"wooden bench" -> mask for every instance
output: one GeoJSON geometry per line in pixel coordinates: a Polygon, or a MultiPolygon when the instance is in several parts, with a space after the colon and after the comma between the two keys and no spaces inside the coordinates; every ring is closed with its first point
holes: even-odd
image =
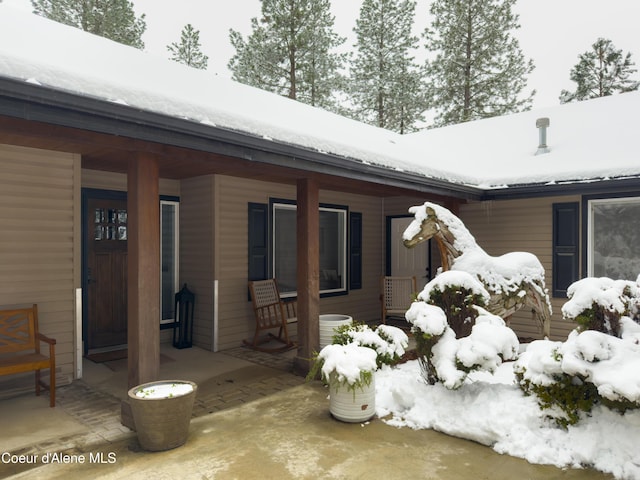
{"type": "Polygon", "coordinates": [[[41,334],[38,330],[38,324],[37,305],[35,304],[30,308],[0,310],[0,375],[8,375],[26,372],[35,371],[35,379],[36,395],[40,395],[41,386],[50,391],[50,407],[55,407],[55,347],[56,341],[41,334]],[[40,379],[40,369],[49,369],[50,375],[49,387],[40,379]],[[49,356],[40,353],[40,345],[42,341],[49,345],[49,356]]]}

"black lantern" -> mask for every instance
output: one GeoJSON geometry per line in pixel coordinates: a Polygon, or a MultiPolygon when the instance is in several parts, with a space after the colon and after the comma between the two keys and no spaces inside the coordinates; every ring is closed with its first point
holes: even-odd
{"type": "Polygon", "coordinates": [[[195,299],[195,295],[187,288],[186,282],[183,287],[175,296],[175,320],[173,330],[173,347],[180,349],[192,347],[193,329],[193,320],[195,299]]]}

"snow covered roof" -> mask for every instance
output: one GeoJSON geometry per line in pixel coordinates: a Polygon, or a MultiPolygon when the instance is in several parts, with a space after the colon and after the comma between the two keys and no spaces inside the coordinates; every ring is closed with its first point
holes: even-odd
{"type": "Polygon", "coordinates": [[[185,120],[206,126],[227,130],[351,161],[448,183],[452,185],[491,188],[505,184],[523,184],[640,175],[632,134],[639,126],[640,93],[633,93],[571,105],[474,122],[404,136],[345,118],[298,102],[173,62],[43,18],[0,5],[0,77],[29,83],[86,97],[185,120]],[[552,120],[548,135],[550,154],[534,156],[537,145],[536,117],[547,116],[552,120]]]}
{"type": "Polygon", "coordinates": [[[424,131],[402,137],[408,147],[422,148],[429,152],[430,161],[437,165],[449,165],[474,177],[471,183],[484,188],[493,188],[508,185],[571,182],[635,176],[640,175],[640,163],[638,155],[640,124],[640,91],[551,107],[424,131]],[[539,134],[536,124],[537,118],[549,118],[550,124],[547,130],[548,153],[536,155],[539,142],[539,134]]]}

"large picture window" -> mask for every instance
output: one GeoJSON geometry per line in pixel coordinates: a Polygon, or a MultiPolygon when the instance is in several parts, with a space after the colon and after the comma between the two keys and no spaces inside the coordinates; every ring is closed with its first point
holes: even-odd
{"type": "Polygon", "coordinates": [[[635,280],[640,273],[640,197],[631,197],[627,198],[597,199],[588,201],[588,275],[596,277],[609,277],[613,279],[635,280]]]}
{"type": "MultiPolygon", "coordinates": [[[[346,207],[328,206],[321,206],[319,214],[320,232],[319,244],[320,268],[320,292],[324,294],[346,292],[347,264],[347,224],[348,212],[346,207]]],[[[296,274],[296,204],[281,202],[272,202],[272,263],[272,276],[278,280],[279,289],[284,296],[295,296],[297,283],[296,274]]]]}

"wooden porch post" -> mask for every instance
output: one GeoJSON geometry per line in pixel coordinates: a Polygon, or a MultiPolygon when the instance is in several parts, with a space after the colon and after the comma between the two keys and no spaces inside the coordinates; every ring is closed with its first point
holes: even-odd
{"type": "Polygon", "coordinates": [[[319,346],[319,188],[316,181],[309,179],[300,179],[297,184],[297,293],[298,340],[299,344],[294,366],[298,373],[305,374],[309,371],[313,352],[318,350],[319,346]]]}
{"type": "Polygon", "coordinates": [[[150,154],[140,153],[129,163],[128,178],[128,382],[129,388],[158,379],[159,371],[160,266],[159,171],[157,160],[150,154]]]}

